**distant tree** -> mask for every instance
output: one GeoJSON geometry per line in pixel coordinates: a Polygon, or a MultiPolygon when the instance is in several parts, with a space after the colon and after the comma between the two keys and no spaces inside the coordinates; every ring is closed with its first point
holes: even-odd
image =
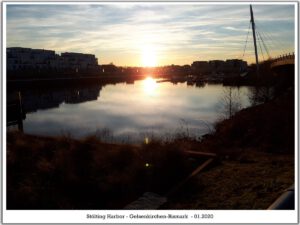
{"type": "Polygon", "coordinates": [[[238,88],[236,92],[233,88],[234,87],[228,87],[223,91],[223,95],[221,99],[221,108],[222,108],[221,112],[225,118],[225,119],[230,118],[237,112],[240,110],[241,110],[241,102],[239,90],[238,88]]]}

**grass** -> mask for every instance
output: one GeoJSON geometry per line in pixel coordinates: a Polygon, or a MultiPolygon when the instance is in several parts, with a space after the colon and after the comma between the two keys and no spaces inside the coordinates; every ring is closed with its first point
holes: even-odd
{"type": "MultiPolygon", "coordinates": [[[[294,94],[292,90],[291,90],[283,95],[271,101],[242,110],[236,113],[232,119],[225,119],[216,124],[214,133],[210,135],[206,135],[201,144],[198,148],[216,152],[220,154],[227,154],[229,149],[252,147],[260,150],[261,151],[267,151],[271,153],[281,152],[284,153],[288,152],[293,153],[294,151],[294,94]]],[[[237,154],[234,150],[233,154],[237,154]]]]}
{"type": "Polygon", "coordinates": [[[248,148],[239,157],[223,159],[220,165],[204,172],[200,174],[187,184],[185,188],[165,204],[162,208],[169,209],[257,209],[266,209],[281,195],[282,191],[290,186],[294,181],[294,159],[292,154],[272,154],[248,148]]]}
{"type": "Polygon", "coordinates": [[[153,138],[143,145],[117,144],[104,143],[96,134],[80,140],[75,140],[68,136],[62,136],[53,138],[29,135],[18,132],[8,132],[7,137],[7,209],[121,209],[130,202],[135,200],[145,192],[154,192],[162,195],[187,176],[200,163],[189,158],[183,151],[200,151],[217,153],[219,157],[213,166],[195,177],[181,190],[170,198],[162,208],[169,209],[266,209],[281,193],[284,189],[289,187],[294,181],[294,94],[291,90],[273,100],[266,103],[242,110],[230,118],[220,122],[216,126],[214,132],[204,137],[201,142],[189,137],[187,130],[173,138],[168,138],[164,141],[153,138]]]}
{"type": "Polygon", "coordinates": [[[266,103],[245,109],[235,114],[232,118],[221,121],[216,125],[214,133],[205,136],[200,143],[190,143],[190,148],[193,150],[213,152],[217,153],[219,157],[219,165],[198,175],[180,192],[168,201],[163,207],[166,209],[266,209],[281,195],[283,191],[294,183],[294,173],[295,169],[294,160],[294,95],[292,89],[282,95],[266,103]]]}
{"type": "Polygon", "coordinates": [[[173,185],[185,177],[196,166],[189,163],[187,157],[182,148],[175,144],[158,142],[153,141],[141,146],[111,144],[103,143],[93,135],[81,140],[75,140],[65,136],[53,138],[28,135],[17,132],[10,132],[7,137],[7,195],[8,209],[120,209],[147,191],[163,194],[173,185]]]}

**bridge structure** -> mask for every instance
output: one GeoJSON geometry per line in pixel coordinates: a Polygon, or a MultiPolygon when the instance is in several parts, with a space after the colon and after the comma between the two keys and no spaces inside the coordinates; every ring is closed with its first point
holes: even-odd
{"type": "Polygon", "coordinates": [[[290,53],[285,55],[280,55],[279,57],[272,59],[271,58],[271,63],[270,65],[271,69],[275,69],[275,68],[279,67],[294,66],[295,62],[295,57],[294,53],[290,53]]]}
{"type": "Polygon", "coordinates": [[[254,19],[254,15],[253,10],[250,4],[250,21],[248,31],[244,48],[244,52],[242,58],[244,57],[246,48],[247,47],[248,37],[250,29],[250,24],[252,29],[254,49],[255,54],[256,70],[257,75],[259,75],[259,68],[261,64],[267,61],[269,62],[270,68],[273,71],[277,74],[294,74],[295,69],[295,52],[281,55],[279,57],[273,58],[271,57],[269,48],[271,44],[276,49],[283,44],[275,41],[272,36],[262,29],[258,29],[256,21],[254,19]],[[258,57],[259,49],[263,60],[259,61],[259,57],[258,57]],[[265,60],[264,51],[267,56],[265,60]],[[270,44],[268,47],[267,40],[270,44]]]}
{"type": "Polygon", "coordinates": [[[290,53],[288,54],[279,56],[279,57],[269,60],[271,61],[270,66],[271,71],[273,71],[273,74],[279,76],[283,76],[290,80],[292,80],[294,79],[295,69],[295,55],[294,53],[290,54],[290,53]]]}

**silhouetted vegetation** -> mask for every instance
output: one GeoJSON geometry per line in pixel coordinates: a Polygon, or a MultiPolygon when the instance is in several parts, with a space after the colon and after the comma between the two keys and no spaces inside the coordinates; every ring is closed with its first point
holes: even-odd
{"type": "Polygon", "coordinates": [[[204,137],[201,142],[194,139],[189,138],[187,131],[166,142],[155,139],[145,143],[140,146],[108,144],[102,142],[94,135],[81,140],[75,140],[65,136],[54,138],[32,136],[16,132],[8,133],[7,146],[7,209],[120,209],[143,194],[148,191],[163,195],[173,186],[186,177],[200,162],[187,156],[183,151],[194,151],[213,152],[218,154],[217,166],[200,174],[191,181],[180,191],[170,198],[163,208],[197,209],[249,209],[267,208],[279,195],[282,190],[293,183],[294,159],[293,153],[294,147],[294,111],[293,90],[289,90],[284,94],[264,104],[260,104],[238,112],[232,117],[217,124],[215,132],[204,137]]]}
{"type": "Polygon", "coordinates": [[[294,114],[294,93],[293,88],[289,87],[285,92],[280,95],[275,95],[265,103],[261,103],[236,113],[235,115],[216,124],[215,131],[210,134],[205,135],[200,143],[193,143],[189,142],[189,148],[196,151],[215,152],[219,157],[219,165],[198,175],[186,185],[184,189],[179,192],[169,200],[162,208],[168,209],[267,209],[282,193],[282,191],[291,186],[294,182],[294,114]]]}
{"type": "Polygon", "coordinates": [[[222,152],[222,148],[235,147],[255,147],[265,151],[274,152],[294,152],[294,92],[291,88],[283,94],[263,104],[259,104],[249,108],[237,112],[233,118],[224,120],[216,124],[214,135],[207,135],[203,141],[202,146],[207,149],[208,148],[212,151],[222,152]]]}
{"type": "Polygon", "coordinates": [[[32,136],[16,132],[8,133],[7,146],[7,209],[116,209],[121,208],[147,191],[163,194],[188,174],[196,165],[189,163],[188,159],[182,148],[174,143],[162,143],[158,141],[153,141],[141,146],[104,144],[93,135],[82,140],[74,140],[68,137],[61,137],[53,138],[32,136]]]}
{"type": "Polygon", "coordinates": [[[54,138],[29,135],[17,132],[8,132],[7,137],[7,209],[120,209],[146,192],[150,191],[163,195],[174,185],[186,177],[200,162],[189,158],[185,151],[200,151],[217,153],[219,157],[217,161],[218,166],[196,178],[180,192],[171,198],[164,208],[177,208],[186,209],[190,208],[207,209],[238,209],[265,208],[274,201],[282,189],[287,187],[293,183],[294,165],[294,93],[293,84],[289,77],[279,77],[264,80],[266,85],[253,86],[252,107],[237,112],[239,108],[239,103],[229,88],[223,99],[226,106],[226,119],[216,124],[215,131],[204,136],[200,142],[190,137],[188,127],[182,126],[182,132],[164,141],[153,138],[138,146],[132,145],[122,145],[104,143],[105,135],[110,135],[109,130],[102,133],[79,140],[64,136],[54,138]]]}
{"type": "Polygon", "coordinates": [[[241,102],[239,90],[238,90],[235,92],[232,87],[229,87],[223,91],[223,95],[221,100],[222,108],[222,114],[220,119],[226,119],[230,118],[237,112],[241,109],[241,102]]]}

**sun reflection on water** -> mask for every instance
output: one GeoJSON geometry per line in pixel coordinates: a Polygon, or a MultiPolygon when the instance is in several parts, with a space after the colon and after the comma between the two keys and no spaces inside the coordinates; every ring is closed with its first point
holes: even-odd
{"type": "Polygon", "coordinates": [[[143,82],[143,88],[145,93],[150,96],[154,96],[157,95],[157,88],[158,86],[155,80],[151,77],[147,77],[143,82]]]}

